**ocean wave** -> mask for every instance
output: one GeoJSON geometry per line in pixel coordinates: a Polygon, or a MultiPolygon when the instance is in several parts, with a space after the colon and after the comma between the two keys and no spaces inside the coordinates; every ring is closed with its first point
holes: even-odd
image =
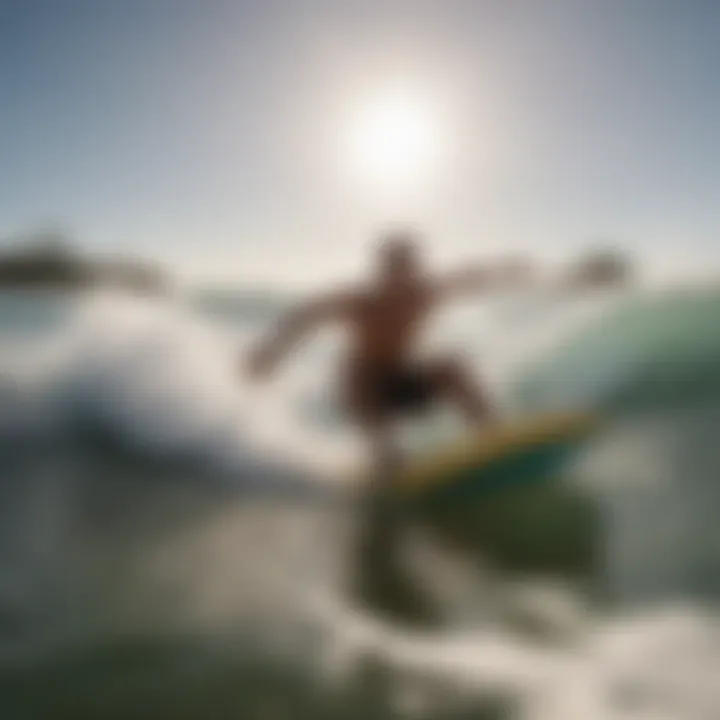
{"type": "MultiPolygon", "coordinates": [[[[0,360],[0,446],[20,440],[85,440],[176,465],[192,461],[237,477],[254,477],[278,463],[338,475],[358,461],[360,448],[335,408],[330,378],[335,341],[331,338],[300,354],[278,381],[259,388],[243,380],[239,360],[257,326],[254,303],[249,325],[241,303],[228,306],[220,319],[186,305],[98,294],[71,301],[43,299],[54,320],[49,324],[36,300],[31,314],[42,331],[4,345],[0,360]],[[245,318],[233,325],[232,316],[245,318]]],[[[683,295],[664,293],[629,302],[618,296],[534,309],[531,320],[519,300],[490,309],[462,310],[434,333],[434,346],[462,346],[492,388],[498,403],[519,409],[594,409],[607,415],[652,409],[671,409],[698,399],[707,401],[720,390],[720,341],[715,320],[720,303],[715,293],[699,291],[683,295]]]]}
{"type": "Polygon", "coordinates": [[[719,402],[720,398],[720,330],[717,319],[720,308],[720,293],[714,290],[682,290],[664,292],[622,303],[593,322],[585,324],[578,332],[567,333],[521,381],[516,391],[521,404],[528,408],[547,409],[559,406],[590,408],[612,415],[646,412],[650,410],[668,411],[695,403],[719,402]]]}
{"type": "MultiPolygon", "coordinates": [[[[98,295],[69,306],[52,328],[3,346],[0,415],[0,660],[0,709],[11,717],[226,717],[228,708],[248,717],[263,714],[352,717],[359,707],[376,717],[507,716],[531,720],[584,717],[711,717],[720,705],[715,689],[717,614],[690,597],[716,607],[715,472],[716,398],[695,388],[681,400],[706,400],[703,412],[678,414],[677,396],[661,395],[660,413],[645,424],[612,420],[615,400],[646,379],[643,358],[677,358],[666,365],[674,379],[697,375],[691,357],[714,360],[712,317],[717,304],[702,294],[681,300],[675,324],[662,322],[678,298],[656,296],[630,324],[616,299],[524,324],[525,313],[500,320],[467,315],[446,338],[461,342],[500,386],[511,387],[520,376],[543,387],[538,405],[559,401],[609,410],[609,436],[600,441],[612,461],[600,472],[603,514],[596,529],[577,509],[559,513],[542,491],[515,502],[510,547],[521,570],[547,543],[578,548],[584,531],[603,555],[577,564],[601,575],[615,606],[582,610],[561,642],[541,644],[520,624],[482,617],[496,584],[468,578],[479,563],[476,554],[458,564],[417,551],[428,589],[447,595],[448,628],[435,634],[408,631],[352,598],[346,589],[354,516],[293,503],[252,503],[213,480],[230,478],[233,487],[300,482],[300,470],[327,454],[347,460],[352,447],[327,430],[338,423],[322,392],[332,348],[323,346],[299,355],[297,366],[274,387],[255,389],[238,377],[235,360],[247,341],[246,330],[217,325],[181,306],[98,295]],[[632,455],[648,483],[635,485],[618,462],[632,455]],[[572,328],[586,326],[576,348],[572,328]],[[689,598],[682,607],[668,604],[676,597],[689,598]]],[[[514,602],[525,594],[511,583],[498,596],[514,602]]],[[[552,610],[563,625],[571,612],[552,610]]]]}
{"type": "Polygon", "coordinates": [[[97,295],[74,307],[62,329],[30,345],[15,346],[14,359],[7,350],[1,380],[0,436],[9,441],[47,438],[102,441],[146,456],[177,462],[194,459],[222,470],[250,475],[253,465],[272,465],[280,449],[285,462],[310,463],[308,448],[311,444],[318,457],[323,458],[323,436],[292,412],[293,391],[281,386],[264,393],[242,381],[238,359],[244,341],[170,303],[150,303],[136,299],[97,295]]]}

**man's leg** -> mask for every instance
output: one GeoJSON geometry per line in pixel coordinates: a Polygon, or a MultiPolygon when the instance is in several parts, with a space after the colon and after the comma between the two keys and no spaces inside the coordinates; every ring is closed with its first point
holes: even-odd
{"type": "Polygon", "coordinates": [[[415,578],[408,573],[402,554],[402,543],[408,521],[395,484],[402,460],[401,452],[394,441],[391,418],[373,416],[372,420],[361,423],[361,427],[370,445],[371,464],[368,488],[362,508],[354,567],[356,596],[373,610],[390,616],[397,622],[426,626],[437,622],[437,613],[429,596],[415,578]]]}
{"type": "MultiPolygon", "coordinates": [[[[395,490],[395,483],[401,463],[401,453],[394,441],[390,420],[375,416],[371,418],[365,417],[361,425],[362,430],[368,443],[369,465],[369,474],[365,496],[366,509],[363,515],[364,535],[368,543],[374,546],[385,546],[384,553],[395,549],[398,530],[394,509],[396,505],[395,490]]],[[[380,555],[384,552],[381,548],[380,555]]]]}
{"type": "Polygon", "coordinates": [[[385,487],[389,487],[401,464],[401,453],[394,439],[390,421],[379,417],[374,418],[363,421],[362,428],[363,432],[368,442],[371,472],[372,477],[386,483],[385,487]]]}
{"type": "Polygon", "coordinates": [[[432,363],[429,369],[430,378],[435,390],[439,396],[447,398],[458,405],[471,423],[476,424],[482,424],[492,421],[494,415],[494,411],[485,393],[480,385],[476,383],[462,363],[456,359],[450,358],[436,361],[432,363]]]}

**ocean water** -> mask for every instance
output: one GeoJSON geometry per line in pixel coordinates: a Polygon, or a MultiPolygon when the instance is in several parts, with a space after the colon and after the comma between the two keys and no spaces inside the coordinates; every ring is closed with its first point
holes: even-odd
{"type": "MultiPolygon", "coordinates": [[[[339,338],[328,335],[303,348],[278,380],[260,388],[246,383],[238,369],[241,352],[283,305],[247,294],[176,298],[151,302],[116,295],[0,294],[0,716],[6,718],[517,718],[524,720],[675,718],[704,720],[720,716],[720,694],[714,684],[720,670],[720,532],[717,528],[720,397],[720,295],[700,289],[578,301],[513,297],[461,308],[441,319],[428,337],[428,349],[464,351],[508,414],[550,409],[595,409],[605,420],[602,430],[564,477],[540,488],[509,492],[442,519],[404,524],[398,552],[373,579],[357,550],[362,531],[363,494],[357,479],[363,449],[337,413],[331,373],[339,338]],[[432,622],[417,608],[432,607],[432,622]]],[[[441,415],[434,424],[409,430],[409,444],[459,432],[456,421],[441,415]]]]}

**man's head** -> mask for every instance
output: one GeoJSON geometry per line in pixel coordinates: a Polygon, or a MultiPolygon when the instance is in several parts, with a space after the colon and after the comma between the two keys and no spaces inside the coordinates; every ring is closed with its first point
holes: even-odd
{"type": "Polygon", "coordinates": [[[420,246],[418,236],[411,231],[404,230],[390,233],[382,238],[378,250],[378,262],[380,275],[385,279],[395,282],[411,279],[418,275],[421,267],[420,254],[420,246]]]}

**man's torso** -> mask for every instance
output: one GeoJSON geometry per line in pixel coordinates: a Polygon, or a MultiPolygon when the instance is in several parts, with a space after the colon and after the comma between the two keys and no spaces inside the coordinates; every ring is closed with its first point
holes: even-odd
{"type": "Polygon", "coordinates": [[[405,287],[372,289],[354,294],[348,304],[346,321],[350,335],[350,341],[343,372],[344,395],[354,413],[375,413],[391,407],[408,407],[422,404],[429,391],[424,373],[415,356],[420,337],[435,303],[432,288],[429,284],[414,283],[405,287]]]}
{"type": "Polygon", "coordinates": [[[357,294],[350,305],[348,313],[348,329],[350,333],[349,361],[365,366],[398,367],[411,361],[421,335],[433,306],[432,292],[428,285],[417,283],[410,286],[393,289],[371,289],[357,294]]]}

